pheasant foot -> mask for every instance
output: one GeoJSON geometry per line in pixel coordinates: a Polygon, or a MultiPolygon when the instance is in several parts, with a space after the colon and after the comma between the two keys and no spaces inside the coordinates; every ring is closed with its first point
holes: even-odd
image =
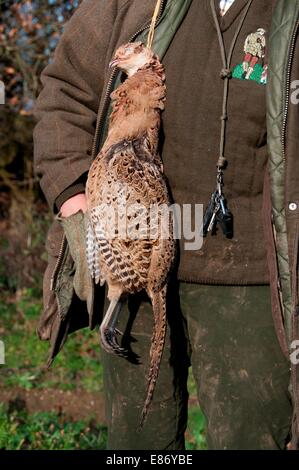
{"type": "Polygon", "coordinates": [[[121,332],[115,327],[116,325],[122,308],[123,302],[119,298],[117,299],[111,300],[110,304],[103,320],[100,327],[100,333],[101,343],[104,349],[109,353],[113,353],[121,357],[127,358],[129,353],[126,349],[120,346],[117,340],[117,336],[121,335],[121,332]]]}

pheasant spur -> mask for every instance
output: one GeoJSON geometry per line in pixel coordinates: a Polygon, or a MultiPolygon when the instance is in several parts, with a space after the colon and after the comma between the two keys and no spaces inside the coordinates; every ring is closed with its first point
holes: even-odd
{"type": "Polygon", "coordinates": [[[164,345],[166,330],[166,300],[168,276],[175,257],[175,246],[171,213],[165,210],[170,204],[162,163],[158,150],[158,137],[161,117],[166,93],[164,68],[153,52],[139,42],[123,45],[117,51],[110,65],[119,67],[128,77],[111,95],[113,109],[111,113],[107,137],[102,149],[94,161],[89,172],[86,191],[88,200],[87,255],[90,272],[96,283],[107,284],[110,304],[100,327],[102,345],[106,351],[125,357],[129,353],[117,343],[118,331],[116,327],[122,305],[128,295],[145,290],[151,300],[154,320],[154,327],[150,352],[150,368],[148,378],[147,395],[142,413],[142,423],[146,417],[157,379],[164,345]]]}

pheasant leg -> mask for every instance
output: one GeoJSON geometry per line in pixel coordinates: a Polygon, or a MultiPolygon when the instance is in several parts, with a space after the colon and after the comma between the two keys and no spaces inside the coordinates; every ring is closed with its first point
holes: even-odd
{"type": "Polygon", "coordinates": [[[124,357],[128,357],[128,352],[125,348],[120,347],[117,341],[117,335],[121,333],[116,329],[116,325],[122,308],[123,302],[119,299],[112,299],[110,304],[103,320],[100,327],[100,333],[101,343],[104,349],[109,353],[113,353],[119,356],[124,357]]]}

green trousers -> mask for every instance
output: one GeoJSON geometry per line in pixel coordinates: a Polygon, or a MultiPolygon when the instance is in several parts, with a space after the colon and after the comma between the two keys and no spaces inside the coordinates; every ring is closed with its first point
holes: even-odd
{"type": "Polygon", "coordinates": [[[209,449],[284,449],[288,441],[291,424],[292,407],[288,389],[290,378],[289,366],[282,354],[275,333],[271,314],[270,297],[270,288],[266,286],[210,286],[174,282],[169,289],[168,304],[168,326],[167,339],[153,402],[146,422],[142,431],[138,429],[141,411],[145,399],[151,338],[153,325],[152,312],[149,300],[141,296],[134,296],[129,299],[127,308],[123,311],[119,328],[124,333],[123,345],[131,350],[130,361],[102,352],[106,398],[106,409],[109,431],[108,448],[113,450],[128,449],[167,450],[184,449],[184,433],[186,428],[188,399],[187,383],[188,371],[191,362],[196,383],[199,403],[207,421],[207,441],[209,449]]]}

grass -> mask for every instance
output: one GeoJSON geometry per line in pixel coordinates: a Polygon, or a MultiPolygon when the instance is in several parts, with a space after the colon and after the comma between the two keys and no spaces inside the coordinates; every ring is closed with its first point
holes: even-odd
{"type": "MultiPolygon", "coordinates": [[[[107,430],[105,426],[95,423],[94,420],[85,420],[75,421],[68,418],[63,414],[58,415],[53,412],[45,412],[35,413],[31,415],[22,409],[11,409],[6,405],[0,405],[0,449],[13,450],[70,450],[74,449],[87,450],[102,450],[106,448],[107,436],[107,430]]],[[[205,421],[203,416],[199,409],[190,409],[188,427],[186,438],[186,450],[206,450],[205,431],[205,421]]]]}
{"type": "MultiPolygon", "coordinates": [[[[29,390],[36,389],[82,390],[98,393],[103,392],[103,374],[99,354],[98,334],[85,329],[70,336],[63,349],[59,354],[50,370],[46,370],[43,366],[46,362],[48,351],[48,343],[39,341],[36,334],[36,326],[41,310],[41,292],[37,289],[26,289],[18,290],[15,296],[0,294],[0,338],[5,344],[5,366],[0,366],[0,388],[29,390]]],[[[29,414],[24,407],[16,407],[14,403],[9,405],[0,405],[0,448],[11,449],[104,449],[106,444],[106,428],[100,423],[96,423],[90,419],[78,421],[67,419],[62,410],[59,414],[44,412],[29,414]]],[[[190,450],[202,450],[206,448],[205,437],[205,423],[204,418],[198,407],[191,407],[189,411],[188,429],[186,435],[187,442],[186,447],[190,450]]],[[[188,386],[190,395],[196,395],[196,390],[194,381],[191,375],[188,386]]]]}
{"type": "Polygon", "coordinates": [[[13,450],[71,450],[75,449],[86,450],[94,450],[98,449],[102,450],[106,448],[107,434],[106,428],[91,421],[73,421],[67,420],[63,414],[59,415],[49,412],[35,413],[31,415],[27,414],[24,410],[9,410],[7,406],[0,405],[0,449],[13,450]]]}
{"type": "Polygon", "coordinates": [[[201,411],[198,407],[190,408],[189,407],[188,426],[186,436],[186,450],[207,450],[206,437],[205,438],[206,421],[201,411]]]}
{"type": "Polygon", "coordinates": [[[55,360],[55,365],[49,371],[43,367],[46,362],[49,346],[47,342],[39,341],[36,334],[36,329],[38,317],[41,311],[41,302],[37,300],[31,289],[25,289],[17,293],[17,299],[5,299],[0,297],[0,316],[1,320],[0,335],[5,344],[5,356],[6,362],[5,367],[1,366],[0,386],[15,387],[21,387],[26,389],[37,388],[59,388],[63,390],[73,390],[79,386],[90,392],[102,391],[103,378],[99,355],[98,335],[86,329],[70,336],[64,348],[55,360]]]}

